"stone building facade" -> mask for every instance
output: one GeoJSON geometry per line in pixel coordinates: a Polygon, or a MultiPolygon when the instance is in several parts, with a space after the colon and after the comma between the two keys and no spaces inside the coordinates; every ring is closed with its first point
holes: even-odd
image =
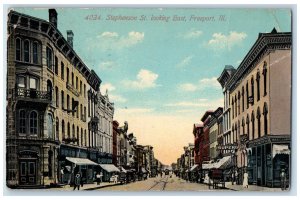
{"type": "MultiPolygon", "coordinates": [[[[66,166],[68,162],[67,157],[89,159],[88,147],[92,146],[90,142],[93,136],[89,131],[87,112],[88,103],[87,96],[89,91],[95,95],[100,87],[101,79],[84,64],[72,47],[73,35],[72,31],[68,31],[66,40],[57,28],[57,12],[53,9],[49,9],[49,22],[13,11],[9,11],[7,24],[8,32],[7,48],[8,46],[7,69],[7,135],[6,139],[7,155],[7,185],[11,187],[42,186],[64,182],[70,180],[61,169],[66,166]]],[[[84,177],[88,179],[87,168],[84,177]]]]}

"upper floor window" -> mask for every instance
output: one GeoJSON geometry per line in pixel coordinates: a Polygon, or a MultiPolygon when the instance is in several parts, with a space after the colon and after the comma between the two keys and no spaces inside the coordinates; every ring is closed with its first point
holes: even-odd
{"type": "Polygon", "coordinates": [[[264,97],[267,93],[266,89],[267,85],[267,64],[268,63],[264,62],[263,71],[262,73],[264,78],[264,97]]]}
{"type": "Polygon", "coordinates": [[[55,88],[55,93],[56,103],[56,107],[60,106],[59,105],[59,91],[57,85],[55,88]]]}
{"type": "Polygon", "coordinates": [[[61,62],[61,79],[64,80],[64,64],[65,63],[61,62]]]}
{"type": "Polygon", "coordinates": [[[32,45],[33,51],[33,62],[34,64],[38,64],[38,43],[37,42],[33,42],[33,47],[32,45]]]}
{"type": "Polygon", "coordinates": [[[29,128],[30,134],[37,134],[38,130],[37,132],[38,128],[38,115],[36,111],[31,111],[30,115],[29,116],[29,128]]]}
{"type": "Polygon", "coordinates": [[[69,68],[67,68],[67,81],[66,79],[68,85],[69,81],[69,68]]]}
{"type": "Polygon", "coordinates": [[[25,110],[20,110],[19,113],[19,133],[24,134],[26,134],[26,119],[25,110]]]}
{"type": "Polygon", "coordinates": [[[246,86],[246,92],[247,102],[246,100],[247,104],[246,103],[247,106],[247,110],[249,107],[249,86],[247,81],[246,86]]]}
{"type": "Polygon", "coordinates": [[[18,76],[18,87],[21,88],[25,88],[26,86],[26,78],[23,76],[18,76]]]}
{"type": "Polygon", "coordinates": [[[26,62],[30,62],[30,44],[29,40],[25,40],[24,43],[24,61],[26,62]]]}
{"type": "Polygon", "coordinates": [[[18,38],[16,40],[16,55],[15,56],[17,61],[21,61],[21,40],[22,39],[18,38]]]}
{"type": "Polygon", "coordinates": [[[29,84],[29,88],[32,89],[37,89],[37,79],[32,77],[30,77],[29,84]]]}
{"type": "Polygon", "coordinates": [[[261,72],[257,71],[256,79],[257,85],[257,101],[261,100],[260,99],[260,73],[261,72]]]}
{"type": "MultiPolygon", "coordinates": [[[[252,76],[251,81],[251,93],[253,101],[254,104],[254,79],[252,76]]],[[[253,104],[252,103],[252,105],[253,105],[253,104]]]]}
{"type": "Polygon", "coordinates": [[[46,49],[46,55],[47,63],[46,63],[48,68],[52,70],[52,51],[48,46],[46,49]]]}
{"type": "Polygon", "coordinates": [[[48,115],[48,119],[47,123],[48,127],[47,126],[48,132],[48,136],[45,136],[52,139],[53,137],[53,119],[52,114],[49,113],[48,115]]]}
{"type": "Polygon", "coordinates": [[[55,70],[54,70],[56,75],[58,75],[58,59],[55,55],[55,70]]]}
{"type": "Polygon", "coordinates": [[[72,75],[71,79],[72,78],[71,82],[72,81],[71,83],[73,87],[74,85],[74,74],[73,71],[71,75],[72,75]]]}
{"type": "Polygon", "coordinates": [[[80,94],[82,94],[82,81],[80,79],[80,94]]]}
{"type": "Polygon", "coordinates": [[[86,85],[84,83],[84,97],[86,97],[86,85]]]}
{"type": "Polygon", "coordinates": [[[64,91],[62,89],[61,94],[61,106],[63,110],[64,108],[64,91]]]}

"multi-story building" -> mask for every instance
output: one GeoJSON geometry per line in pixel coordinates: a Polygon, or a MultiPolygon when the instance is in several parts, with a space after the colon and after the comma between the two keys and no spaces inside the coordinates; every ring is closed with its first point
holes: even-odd
{"type": "Polygon", "coordinates": [[[91,139],[94,135],[90,133],[88,125],[87,108],[89,104],[87,99],[88,91],[95,95],[99,89],[101,79],[95,73],[87,67],[73,49],[73,31],[67,31],[67,41],[57,28],[57,14],[55,9],[49,9],[49,22],[44,20],[19,13],[11,10],[8,15],[8,36],[7,45],[8,49],[7,66],[7,159],[7,183],[8,187],[27,186],[41,186],[63,182],[69,182],[71,172],[75,170],[81,170],[84,180],[92,179],[93,170],[88,166],[97,164],[90,160],[88,147],[92,146],[91,139]],[[85,166],[74,169],[75,164],[80,161],[85,166]]]}
{"type": "Polygon", "coordinates": [[[194,124],[193,128],[194,142],[194,156],[195,164],[199,166],[202,164],[200,164],[201,162],[201,156],[200,145],[201,147],[200,142],[200,135],[203,135],[203,123],[196,123],[198,124],[194,124]]]}
{"type": "Polygon", "coordinates": [[[118,158],[117,160],[118,152],[118,139],[119,129],[118,131],[119,124],[115,119],[113,122],[113,148],[112,159],[112,163],[117,166],[118,164],[118,158]]]}
{"type": "Polygon", "coordinates": [[[126,121],[124,122],[124,126],[120,127],[118,127],[117,144],[117,163],[119,167],[126,167],[127,165],[127,137],[128,125],[126,121]]]}
{"type": "Polygon", "coordinates": [[[216,160],[217,157],[219,157],[219,154],[217,150],[218,141],[217,139],[219,131],[219,118],[222,114],[223,112],[223,108],[219,107],[212,113],[211,118],[209,124],[209,133],[210,151],[210,160],[216,160]]]}
{"type": "Polygon", "coordinates": [[[96,111],[97,111],[96,115],[96,119],[98,122],[98,128],[96,136],[96,148],[100,151],[98,159],[98,163],[106,164],[110,164],[112,163],[113,155],[113,122],[114,108],[114,104],[109,101],[108,94],[102,95],[99,89],[97,96],[97,106],[96,111]]]}
{"type": "Polygon", "coordinates": [[[203,161],[208,161],[210,160],[210,156],[209,152],[210,148],[209,133],[209,125],[211,117],[211,116],[213,113],[213,111],[206,111],[201,120],[203,123],[203,134],[201,134],[202,136],[200,140],[200,144],[201,160],[202,162],[200,163],[201,165],[203,161]]]}

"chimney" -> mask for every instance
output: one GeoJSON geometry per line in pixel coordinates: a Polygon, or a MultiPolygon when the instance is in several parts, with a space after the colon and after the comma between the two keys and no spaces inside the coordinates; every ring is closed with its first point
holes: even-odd
{"type": "Polygon", "coordinates": [[[73,34],[72,30],[67,30],[67,41],[71,46],[73,49],[73,38],[74,34],[73,34]]]}
{"type": "Polygon", "coordinates": [[[49,22],[52,23],[57,29],[57,13],[55,9],[49,9],[49,22]]]}

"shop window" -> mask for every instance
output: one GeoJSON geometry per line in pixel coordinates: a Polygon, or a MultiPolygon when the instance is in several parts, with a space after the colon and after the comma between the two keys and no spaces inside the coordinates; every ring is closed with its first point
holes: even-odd
{"type": "Polygon", "coordinates": [[[52,172],[52,167],[53,161],[52,163],[53,157],[53,152],[54,151],[50,150],[48,152],[48,175],[51,179],[53,173],[52,172]]]}
{"type": "Polygon", "coordinates": [[[25,40],[24,43],[24,61],[26,62],[30,62],[30,44],[29,40],[25,40]]]}
{"type": "Polygon", "coordinates": [[[21,39],[20,38],[16,38],[16,50],[15,55],[16,53],[15,57],[17,61],[21,61],[21,39]]]}
{"type": "Polygon", "coordinates": [[[29,116],[29,126],[30,134],[36,135],[38,132],[38,115],[36,111],[31,111],[31,112],[29,116]]]}
{"type": "Polygon", "coordinates": [[[26,134],[26,115],[25,110],[20,110],[19,113],[19,133],[22,134],[26,134]]]}

